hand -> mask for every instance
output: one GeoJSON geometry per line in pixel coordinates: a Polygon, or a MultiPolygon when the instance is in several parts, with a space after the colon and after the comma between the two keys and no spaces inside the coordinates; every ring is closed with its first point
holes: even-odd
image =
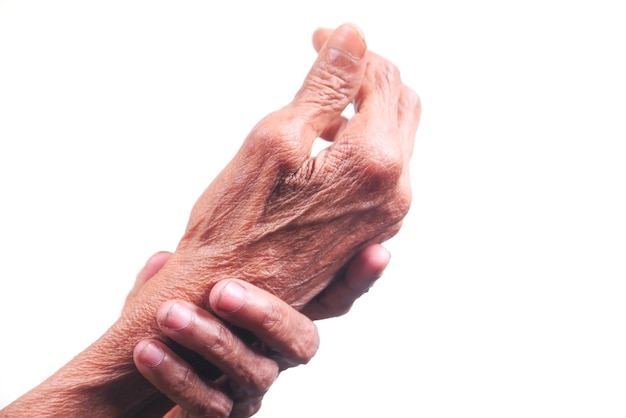
{"type": "Polygon", "coordinates": [[[210,295],[212,309],[218,315],[227,317],[229,322],[237,328],[224,324],[214,315],[186,301],[168,301],[157,312],[157,321],[163,333],[189,351],[180,356],[169,345],[155,339],[143,340],[135,347],[135,363],[142,374],[163,393],[178,405],[178,409],[192,416],[231,417],[249,417],[259,410],[262,398],[276,378],[280,370],[308,362],[314,355],[319,345],[319,339],[315,325],[303,315],[276,297],[244,281],[226,280],[215,285],[210,295]],[[197,361],[192,365],[185,360],[192,353],[219,369],[224,374],[218,377],[211,369],[199,370],[197,361]],[[255,343],[249,344],[240,332],[241,328],[254,333],[255,343]]]}
{"type": "Polygon", "coordinates": [[[401,83],[398,71],[392,64],[376,54],[367,53],[363,40],[349,24],[331,33],[326,43],[319,47],[319,57],[292,103],[265,118],[253,129],[237,155],[200,198],[193,209],[187,229],[175,255],[194,271],[204,272],[218,266],[222,274],[248,280],[276,294],[296,307],[302,307],[329,283],[336,271],[366,243],[383,242],[397,232],[410,204],[409,163],[419,116],[419,102],[416,95],[401,83]],[[334,142],[312,159],[310,145],[320,135],[334,142]],[[341,117],[341,112],[353,101],[356,114],[348,121],[341,117]]]}
{"type": "MultiPolygon", "coordinates": [[[[183,301],[167,301],[157,312],[157,321],[162,331],[176,343],[200,356],[220,369],[223,375],[213,381],[207,381],[206,377],[165,344],[155,339],[142,340],[135,348],[134,357],[136,366],[141,373],[176,405],[166,417],[199,416],[249,417],[258,411],[263,397],[280,370],[306,363],[314,356],[319,343],[316,327],[301,314],[279,299],[246,282],[224,281],[218,283],[210,293],[210,306],[218,316],[250,332],[264,345],[264,351],[259,351],[259,347],[247,347],[240,337],[210,313],[183,301]],[[192,314],[193,320],[174,324],[172,311],[180,313],[181,308],[192,314]],[[272,356],[268,358],[263,355],[269,349],[272,356]],[[244,293],[232,290],[243,289],[244,293]],[[209,345],[207,341],[218,342],[209,345]]],[[[321,294],[303,309],[316,318],[325,318],[346,313],[355,300],[370,288],[388,264],[390,254],[381,246],[375,243],[360,252],[339,277],[321,294]]],[[[162,268],[172,254],[160,252],[151,257],[137,276],[134,287],[127,297],[127,303],[148,280],[162,268]]],[[[171,405],[166,399],[158,399],[145,406],[142,415],[149,416],[160,415],[171,405]]]]}
{"type": "Polygon", "coordinates": [[[167,299],[182,299],[208,310],[211,288],[222,279],[242,279],[274,294],[295,307],[320,318],[327,313],[316,304],[338,293],[325,291],[344,264],[368,244],[385,241],[398,231],[410,204],[409,163],[420,113],[419,99],[410,89],[403,85],[397,69],[385,59],[366,50],[364,41],[351,25],[345,25],[334,31],[317,31],[313,42],[319,50],[318,58],[293,102],[263,119],[252,131],[234,158],[200,197],[192,211],[186,231],[169,261],[138,293],[125,310],[121,320],[111,330],[113,344],[125,344],[129,336],[163,339],[163,334],[145,314],[155,312],[167,299]],[[311,158],[311,144],[319,136],[333,142],[327,148],[311,158]],[[353,101],[355,115],[349,121],[342,117],[341,112],[353,101]]]}
{"type": "Polygon", "coordinates": [[[385,241],[397,232],[410,204],[409,163],[419,118],[419,100],[411,90],[402,84],[397,69],[382,57],[366,52],[365,43],[351,25],[345,25],[334,31],[320,48],[319,57],[292,103],[263,119],[252,131],[235,157],[201,196],[193,208],[187,228],[171,260],[138,295],[138,303],[130,307],[125,320],[142,320],[142,324],[127,324],[135,330],[144,329],[149,319],[137,313],[147,307],[155,311],[166,299],[179,298],[206,307],[207,296],[214,283],[224,278],[240,278],[272,292],[296,307],[301,308],[329,284],[336,272],[366,244],[385,241]],[[314,157],[310,156],[312,142],[319,136],[332,140],[332,144],[314,157]],[[340,114],[352,101],[355,107],[355,115],[347,122],[340,114]]]}
{"type": "MultiPolygon", "coordinates": [[[[390,254],[381,244],[370,244],[362,250],[340,271],[326,288],[300,309],[301,311],[312,320],[316,320],[340,316],[348,312],[354,302],[371,288],[377,279],[379,279],[389,263],[390,254]]],[[[125,307],[136,296],[142,286],[162,268],[172,255],[170,252],[162,251],[153,255],[138,274],[133,287],[126,298],[125,307]]]]}
{"type": "Polygon", "coordinates": [[[192,210],[187,227],[173,255],[158,273],[141,288],[125,308],[120,318],[95,342],[39,386],[1,411],[9,416],[19,413],[36,416],[43,410],[54,410],[65,416],[80,416],[89,410],[91,416],[130,416],[158,393],[135,369],[132,350],[140,340],[150,338],[165,341],[166,337],[154,321],[157,310],[167,300],[183,300],[206,309],[210,307],[210,293],[214,285],[224,279],[240,279],[266,290],[299,309],[304,307],[325,289],[344,265],[369,244],[383,242],[397,233],[410,206],[409,164],[420,115],[418,96],[402,83],[397,68],[384,58],[367,51],[363,38],[352,25],[342,25],[320,46],[318,41],[327,35],[322,31],[316,34],[318,57],[293,101],[260,121],[251,132],[236,155],[199,198],[192,210]],[[312,158],[311,145],[318,136],[333,142],[312,158]],[[347,121],[340,114],[352,102],[355,115],[347,121]]]}

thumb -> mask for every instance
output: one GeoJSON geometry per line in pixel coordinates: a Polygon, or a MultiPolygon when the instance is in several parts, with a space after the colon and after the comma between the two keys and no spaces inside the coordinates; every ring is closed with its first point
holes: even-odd
{"type": "Polygon", "coordinates": [[[346,107],[354,100],[363,82],[366,64],[364,57],[367,49],[363,35],[360,29],[352,24],[344,24],[330,34],[327,41],[320,47],[318,56],[301,87],[289,107],[306,122],[306,128],[311,131],[304,134],[305,138],[316,138],[330,125],[336,121],[346,107]]]}

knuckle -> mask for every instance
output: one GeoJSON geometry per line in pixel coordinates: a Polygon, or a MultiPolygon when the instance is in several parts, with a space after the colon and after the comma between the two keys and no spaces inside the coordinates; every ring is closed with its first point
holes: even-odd
{"type": "Polygon", "coordinates": [[[296,341],[297,343],[293,351],[293,358],[300,364],[307,364],[315,355],[319,349],[320,341],[318,330],[316,325],[311,321],[307,321],[308,326],[305,326],[300,337],[296,341]]]}
{"type": "Polygon", "coordinates": [[[397,147],[380,147],[373,144],[366,149],[362,159],[360,169],[363,175],[363,182],[361,183],[367,192],[383,193],[387,193],[395,189],[402,174],[403,170],[403,159],[401,153],[397,147]]]}
{"type": "MultiPolygon", "coordinates": [[[[408,214],[411,207],[411,191],[409,188],[408,190],[402,189],[397,192],[389,207],[388,212],[388,218],[396,223],[400,222],[408,214]]],[[[397,228],[400,229],[400,225],[397,225],[397,228]]]]}
{"type": "Polygon", "coordinates": [[[376,147],[372,145],[366,150],[362,156],[358,157],[353,165],[353,170],[358,170],[353,175],[354,183],[358,184],[358,195],[362,201],[364,210],[370,211],[375,218],[377,224],[383,224],[388,227],[398,222],[404,218],[410,209],[412,196],[405,165],[405,159],[400,149],[393,147],[376,147]]]}
{"type": "Polygon", "coordinates": [[[249,397],[235,403],[231,415],[228,416],[234,418],[239,418],[250,417],[256,414],[260,410],[262,403],[263,396],[256,397],[249,397]]]}
{"type": "Polygon", "coordinates": [[[192,372],[190,366],[185,366],[184,371],[180,373],[176,373],[170,376],[169,379],[168,384],[172,392],[178,394],[182,394],[194,390],[195,385],[193,379],[190,378],[192,372]]]}
{"type": "Polygon", "coordinates": [[[297,322],[297,336],[291,331],[294,327],[289,327],[288,315],[283,310],[281,305],[272,303],[268,303],[266,311],[263,320],[263,328],[277,339],[287,343],[281,350],[281,356],[287,360],[290,364],[305,364],[309,362],[316,353],[319,347],[320,341],[317,327],[313,321],[307,320],[297,322]]]}
{"type": "Polygon", "coordinates": [[[188,411],[190,417],[203,417],[226,418],[230,417],[232,411],[233,403],[228,396],[220,392],[214,391],[210,391],[212,392],[205,397],[198,397],[199,401],[192,406],[186,408],[188,411]]]}
{"type": "Polygon", "coordinates": [[[281,355],[281,364],[287,368],[308,363],[315,355],[319,349],[320,341],[318,330],[316,325],[311,321],[307,321],[307,324],[299,324],[298,330],[299,329],[297,338],[292,339],[289,345],[283,348],[281,355]]]}
{"type": "Polygon", "coordinates": [[[262,397],[257,397],[257,398],[250,400],[247,410],[248,410],[248,416],[251,416],[256,414],[260,409],[262,405],[262,397]]]}
{"type": "Polygon", "coordinates": [[[411,205],[412,196],[410,188],[402,187],[397,187],[380,209],[380,213],[379,214],[381,218],[386,220],[385,224],[390,228],[389,232],[394,235],[400,227],[400,223],[409,212],[411,205]]]}
{"type": "Polygon", "coordinates": [[[400,104],[403,109],[408,109],[414,113],[414,114],[419,115],[422,107],[421,103],[421,99],[419,95],[415,91],[408,87],[404,86],[401,97],[401,101],[400,104]]]}
{"type": "Polygon", "coordinates": [[[395,207],[398,214],[397,217],[400,220],[404,218],[410,210],[412,198],[412,193],[410,188],[403,188],[398,191],[394,200],[395,202],[395,207]]]}
{"type": "Polygon", "coordinates": [[[262,327],[266,330],[267,333],[281,337],[284,331],[284,326],[283,322],[285,316],[279,305],[273,302],[269,301],[266,304],[261,322],[262,327]]]}
{"type": "Polygon", "coordinates": [[[295,117],[287,108],[274,112],[262,119],[253,129],[246,142],[246,153],[248,156],[261,158],[266,162],[272,162],[276,163],[280,166],[291,166],[300,162],[303,150],[300,141],[300,128],[296,122],[295,117]]]}
{"type": "Polygon", "coordinates": [[[249,393],[253,396],[261,396],[265,394],[276,380],[279,374],[279,367],[276,362],[267,358],[265,358],[258,363],[255,373],[252,377],[253,379],[249,393]]]}
{"type": "Polygon", "coordinates": [[[216,324],[215,331],[212,335],[207,337],[204,343],[204,349],[206,350],[214,356],[223,357],[227,357],[233,344],[232,343],[233,336],[230,332],[224,325],[220,324],[216,324]]]}
{"type": "Polygon", "coordinates": [[[372,64],[368,67],[372,75],[375,85],[385,87],[397,85],[400,81],[401,77],[399,69],[396,65],[389,61],[381,58],[372,62],[372,64]]]}

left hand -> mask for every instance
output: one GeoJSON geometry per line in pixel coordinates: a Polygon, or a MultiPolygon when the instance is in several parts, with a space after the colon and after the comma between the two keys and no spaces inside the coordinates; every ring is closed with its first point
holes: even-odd
{"type": "MultiPolygon", "coordinates": [[[[155,339],[146,339],[137,344],[134,354],[135,364],[144,377],[176,404],[166,417],[201,416],[249,417],[258,411],[263,397],[281,370],[309,362],[317,350],[319,339],[315,325],[306,317],[278,298],[246,282],[238,280],[223,280],[213,288],[209,297],[211,309],[221,318],[238,327],[253,333],[257,341],[249,347],[233,330],[214,315],[192,304],[182,301],[169,301],[162,305],[157,314],[157,323],[165,335],[195,356],[199,356],[219,369],[223,374],[213,380],[207,380],[207,376],[193,367],[167,344],[155,339]]],[[[317,319],[345,314],[355,300],[370,288],[389,262],[389,253],[381,245],[371,245],[359,253],[344,272],[330,287],[304,307],[310,317],[317,319]]],[[[138,275],[134,286],[127,296],[127,302],[132,299],[142,285],[158,272],[170,257],[170,253],[160,252],[150,258],[138,275]]],[[[149,415],[156,413],[171,404],[162,399],[147,406],[142,413],[149,415]]]]}

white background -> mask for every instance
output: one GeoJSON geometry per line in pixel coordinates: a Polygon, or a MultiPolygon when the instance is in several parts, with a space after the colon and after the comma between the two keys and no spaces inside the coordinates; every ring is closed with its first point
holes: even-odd
{"type": "Polygon", "coordinates": [[[259,417],[622,417],[626,416],[626,195],[626,110],[625,15],[614,1],[380,1],[260,2],[0,0],[0,407],[41,381],[103,333],[118,315],[125,295],[144,260],[156,250],[174,250],[195,199],[234,153],[258,119],[290,100],[315,57],[309,38],[314,28],[352,21],[362,26],[370,47],[399,65],[404,81],[421,95],[424,110],[412,164],[414,202],[401,233],[387,244],[393,260],[383,279],[345,317],[321,323],[322,348],[310,365],[284,373],[269,393],[259,417]]]}

